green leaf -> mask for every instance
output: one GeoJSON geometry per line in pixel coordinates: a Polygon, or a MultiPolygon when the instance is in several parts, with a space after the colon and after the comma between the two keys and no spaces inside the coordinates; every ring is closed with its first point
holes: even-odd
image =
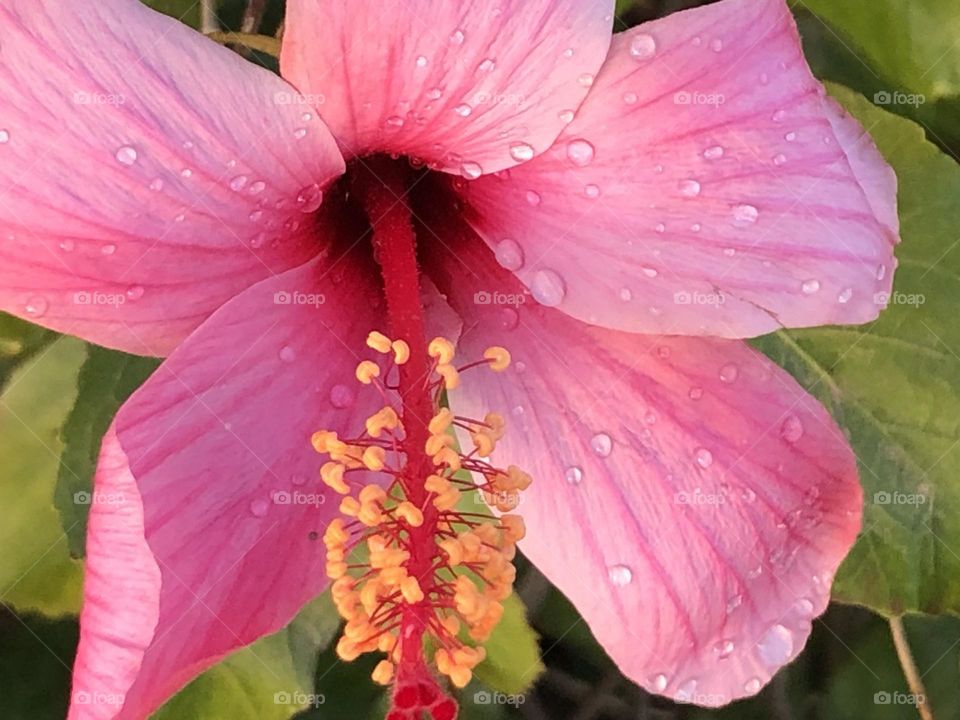
{"type": "Polygon", "coordinates": [[[3,520],[0,526],[0,602],[24,609],[34,609],[53,614],[73,612],[80,607],[82,566],[70,559],[65,536],[52,502],[62,447],[59,430],[76,397],[77,378],[84,354],[82,342],[63,337],[16,369],[0,399],[0,469],[0,506],[3,510],[3,520]]]}
{"type": "Polygon", "coordinates": [[[137,357],[91,345],[79,376],[79,393],[75,404],[63,428],[62,436],[65,444],[55,495],[55,502],[68,537],[70,552],[76,557],[84,557],[87,521],[92,493],[94,476],[102,439],[118,409],[135,390],[142,385],[159,364],[157,359],[137,357]]]}
{"type": "Polygon", "coordinates": [[[537,634],[528,623],[525,605],[515,593],[504,602],[504,617],[484,646],[487,654],[486,658],[475,670],[476,677],[490,688],[508,694],[520,694],[530,688],[545,669],[540,654],[537,634]]]}
{"type": "Polygon", "coordinates": [[[0,391],[4,387],[15,369],[52,342],[57,336],[53,333],[37,326],[32,325],[9,315],[0,312],[0,391]]]}
{"type": "Polygon", "coordinates": [[[200,5],[199,0],[142,0],[146,5],[152,8],[177,19],[186,24],[194,28],[199,28],[200,22],[200,5]]]}
{"type": "Polygon", "coordinates": [[[960,374],[960,330],[955,303],[960,295],[960,204],[960,167],[926,140],[921,127],[879,109],[845,88],[835,87],[831,91],[868,128],[899,177],[903,242],[897,251],[899,261],[892,304],[874,324],[856,327],[830,327],[778,333],[756,341],[758,346],[825,404],[848,435],[859,459],[866,504],[863,534],[838,574],[834,590],[835,600],[864,605],[886,615],[915,611],[929,613],[960,612],[960,374]]]}
{"type": "Polygon", "coordinates": [[[234,654],[199,677],[172,699],[154,716],[154,720],[181,720],[185,718],[196,718],[240,720],[286,720],[309,706],[322,706],[324,698],[315,694],[314,681],[319,653],[328,646],[338,631],[341,623],[328,593],[306,606],[288,627],[234,654]]]}

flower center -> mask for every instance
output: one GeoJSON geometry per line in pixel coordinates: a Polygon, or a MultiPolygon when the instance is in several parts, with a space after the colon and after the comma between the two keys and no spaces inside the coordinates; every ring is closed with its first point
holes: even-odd
{"type": "Polygon", "coordinates": [[[458,705],[441,690],[430,666],[459,688],[465,687],[485,655],[482,647],[505,612],[502,603],[511,593],[516,571],[512,564],[524,527],[521,517],[511,514],[532,479],[514,465],[501,470],[488,462],[505,430],[503,417],[490,412],[482,420],[457,416],[441,404],[445,393],[457,390],[463,372],[482,366],[499,373],[511,364],[506,349],[490,347],[481,359],[457,367],[454,342],[440,337],[426,342],[413,224],[405,198],[405,171],[397,164],[376,162],[350,178],[352,187],[373,226],[375,256],[383,272],[390,333],[371,332],[366,344],[380,355],[378,361],[365,360],[356,367],[357,380],[384,399],[382,408],[366,420],[363,430],[350,439],[322,429],[312,437],[315,450],[330,459],[321,468],[322,481],[343,496],[339,517],[331,522],[324,535],[334,601],[347,626],[337,646],[338,656],[349,661],[368,651],[386,654],[373,673],[375,682],[395,685],[390,720],[420,720],[424,711],[435,720],[453,720],[458,705]],[[473,449],[466,453],[457,448],[456,430],[469,436],[473,449]],[[504,514],[498,517],[487,510],[488,503],[504,514]]]}

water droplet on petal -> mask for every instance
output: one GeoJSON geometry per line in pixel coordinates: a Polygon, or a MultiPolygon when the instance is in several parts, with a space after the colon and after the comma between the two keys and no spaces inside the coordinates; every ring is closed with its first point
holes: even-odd
{"type": "Polygon", "coordinates": [[[713,462],[713,457],[711,452],[705,448],[698,448],[694,454],[696,462],[699,466],[705,469],[710,467],[713,462]]]}
{"type": "Polygon", "coordinates": [[[695,197],[699,195],[701,191],[701,185],[698,181],[691,179],[680,181],[679,187],[681,194],[686,197],[695,197]]]}
{"type": "Polygon", "coordinates": [[[715,653],[719,659],[726,659],[732,654],[735,648],[734,641],[727,639],[719,641],[713,648],[715,653]]]}
{"type": "Polygon", "coordinates": [[[49,304],[45,297],[35,296],[28,299],[28,300],[24,307],[24,311],[27,316],[34,318],[39,318],[44,316],[47,312],[49,308],[49,304]]]}
{"type": "Polygon", "coordinates": [[[633,580],[633,572],[627,565],[615,565],[610,568],[608,573],[610,580],[615,587],[627,587],[633,580]]]}
{"type": "Polygon", "coordinates": [[[666,675],[661,673],[653,677],[651,681],[651,684],[656,692],[661,693],[665,690],[668,684],[668,679],[666,675]]]}
{"type": "Polygon", "coordinates": [[[526,143],[516,143],[510,147],[510,154],[513,159],[519,162],[524,162],[533,159],[535,152],[533,147],[526,143]]]}
{"type": "Polygon", "coordinates": [[[308,480],[307,476],[300,474],[293,474],[290,479],[292,485],[297,486],[302,486],[307,484],[308,480]]]}
{"type": "Polygon", "coordinates": [[[594,75],[586,73],[579,76],[578,81],[581,86],[587,87],[591,87],[594,83],[595,79],[594,75]]]}
{"type": "Polygon", "coordinates": [[[657,49],[657,45],[655,40],[650,34],[644,33],[640,33],[635,36],[630,43],[629,50],[631,56],[638,61],[643,61],[648,60],[654,56],[657,49]]]}
{"type": "Polygon", "coordinates": [[[674,701],[681,703],[688,703],[692,701],[695,695],[697,686],[697,680],[691,679],[682,684],[677,690],[674,696],[674,701]]]}
{"type": "Polygon", "coordinates": [[[183,178],[191,178],[193,174],[193,171],[189,168],[184,168],[180,173],[183,178]]]}
{"type": "Polygon", "coordinates": [[[132,146],[123,146],[117,150],[115,157],[118,162],[126,166],[131,166],[138,160],[138,153],[132,146]]]}
{"type": "Polygon", "coordinates": [[[516,271],[523,267],[525,259],[524,253],[522,247],[515,241],[511,239],[505,239],[496,245],[495,256],[499,264],[507,270],[516,271]]]}
{"type": "Polygon", "coordinates": [[[688,394],[691,400],[700,400],[703,396],[703,389],[699,387],[694,387],[690,389],[688,394]]]}
{"type": "Polygon", "coordinates": [[[593,199],[597,198],[601,195],[601,191],[598,185],[592,184],[588,184],[584,190],[584,194],[588,197],[593,199]]]}
{"type": "Polygon", "coordinates": [[[261,219],[263,215],[263,211],[258,209],[258,210],[253,211],[248,215],[249,219],[253,222],[257,222],[261,219]]]}
{"type": "Polygon", "coordinates": [[[482,176],[483,172],[482,168],[478,163],[472,162],[463,162],[460,168],[463,176],[464,177],[469,180],[475,180],[482,176]]]}
{"type": "Polygon", "coordinates": [[[108,256],[114,255],[117,249],[117,246],[113,244],[107,244],[101,247],[101,254],[108,256]]]}
{"type": "Polygon", "coordinates": [[[583,475],[582,468],[575,466],[571,466],[566,469],[564,475],[566,482],[572,485],[579,485],[582,481],[583,475]]]}
{"type": "Polygon", "coordinates": [[[731,614],[733,612],[742,605],[743,599],[743,595],[739,593],[736,593],[729,598],[726,605],[726,610],[727,614],[731,614]]]}
{"type": "Polygon", "coordinates": [[[269,509],[269,501],[262,499],[256,499],[250,502],[249,509],[251,514],[256,517],[261,518],[265,517],[268,513],[269,509]]]}
{"type": "Polygon", "coordinates": [[[300,140],[306,137],[307,133],[308,132],[306,128],[299,128],[294,131],[294,139],[300,140]]]}
{"type": "Polygon", "coordinates": [[[744,227],[755,224],[759,216],[759,211],[755,206],[743,204],[734,207],[732,211],[733,223],[735,226],[744,227]]]}
{"type": "Polygon", "coordinates": [[[438,87],[434,87],[427,90],[426,95],[427,99],[432,100],[437,100],[441,98],[443,93],[442,89],[438,87]]]}
{"type": "Polygon", "coordinates": [[[536,207],[540,205],[542,201],[542,198],[540,194],[536,192],[531,190],[526,192],[526,199],[529,205],[536,207]]]}
{"type": "Polygon", "coordinates": [[[719,38],[711,41],[710,46],[711,50],[718,53],[722,51],[724,46],[723,41],[719,38]]]}
{"type": "Polygon", "coordinates": [[[590,445],[593,451],[598,457],[605,458],[609,457],[612,451],[612,440],[608,434],[604,433],[598,433],[591,438],[590,445]]]}
{"type": "Polygon", "coordinates": [[[421,55],[416,58],[416,66],[422,68],[427,66],[428,60],[426,56],[421,55]]]}
{"type": "Polygon", "coordinates": [[[784,137],[786,141],[791,142],[795,141],[797,138],[797,133],[795,132],[788,132],[784,137]]]}
{"type": "Polygon", "coordinates": [[[65,240],[61,242],[60,241],[59,246],[61,250],[68,253],[73,251],[75,248],[75,242],[72,240],[65,240]]]}
{"type": "Polygon", "coordinates": [[[787,157],[783,154],[778,154],[773,157],[773,164],[776,166],[783,166],[787,161],[787,157]]]}
{"type": "Polygon", "coordinates": [[[351,407],[355,401],[355,393],[348,385],[338,384],[333,387],[330,392],[330,399],[331,405],[336,408],[343,409],[351,407]]]}
{"type": "Polygon", "coordinates": [[[723,157],[725,152],[724,147],[717,145],[706,149],[703,153],[703,158],[710,160],[714,160],[719,159],[723,157]]]}
{"type": "Polygon", "coordinates": [[[388,117],[385,124],[388,129],[397,130],[401,129],[405,123],[403,118],[395,115],[388,117]]]}
{"type": "Polygon", "coordinates": [[[627,302],[631,301],[633,297],[632,291],[628,288],[621,288],[619,292],[619,296],[622,301],[627,302]]]}
{"type": "Polygon", "coordinates": [[[0,132],[0,144],[7,144],[10,140],[10,134],[8,130],[2,129],[0,132]]]}
{"type": "Polygon", "coordinates": [[[454,112],[460,116],[465,118],[470,116],[473,110],[472,107],[466,104],[460,104],[454,108],[454,112]]]}
{"type": "MultiPolygon", "coordinates": [[[[500,316],[501,327],[506,330],[514,330],[519,324],[519,314],[516,309],[509,307],[504,307],[500,316]]],[[[515,365],[519,372],[522,363],[518,362],[515,365]]]]}
{"type": "Polygon", "coordinates": [[[795,443],[799,441],[804,434],[804,428],[801,420],[795,415],[790,415],[782,423],[780,429],[780,434],[783,439],[790,443],[795,443]]]}
{"type": "Polygon", "coordinates": [[[247,184],[248,180],[247,176],[243,175],[239,175],[231,180],[230,184],[230,188],[234,191],[238,192],[244,188],[247,184]]]}
{"type": "Polygon", "coordinates": [[[626,104],[631,105],[635,105],[638,101],[638,95],[634,92],[626,92],[623,96],[623,100],[626,104]]]}
{"type": "Polygon", "coordinates": [[[801,288],[803,293],[809,295],[814,294],[820,290],[821,286],[820,282],[815,279],[808,279],[803,282],[801,288]]]}
{"type": "Polygon", "coordinates": [[[487,58],[481,62],[477,69],[480,73],[489,73],[493,71],[496,67],[496,63],[493,59],[487,58]]]}
{"type": "Polygon", "coordinates": [[[739,370],[737,366],[733,364],[726,364],[721,369],[719,375],[721,381],[728,384],[734,383],[739,378],[739,370]]]}
{"type": "Polygon", "coordinates": [[[883,280],[886,276],[887,270],[886,266],[882,264],[878,266],[876,273],[876,279],[879,281],[883,280]]]}
{"type": "Polygon", "coordinates": [[[794,648],[793,635],[787,628],[779,624],[770,627],[757,643],[757,649],[760,659],[770,667],[777,668],[786,663],[792,655],[794,648]]]}
{"type": "Polygon", "coordinates": [[[566,294],[566,286],[562,278],[554,271],[548,269],[536,272],[531,283],[531,291],[534,298],[541,304],[550,307],[558,306],[564,299],[566,294]]]}
{"type": "Polygon", "coordinates": [[[129,288],[126,292],[126,297],[130,300],[135,302],[143,297],[145,293],[145,287],[138,285],[129,288]]]}
{"type": "Polygon", "coordinates": [[[575,113],[570,110],[564,110],[559,113],[558,118],[563,122],[567,124],[571,123],[575,118],[575,113]]]}
{"type": "Polygon", "coordinates": [[[758,693],[761,687],[761,681],[757,678],[752,678],[745,683],[744,687],[744,691],[752,695],[758,693]]]}
{"type": "Polygon", "coordinates": [[[279,353],[279,357],[283,362],[288,363],[293,363],[296,359],[296,352],[292,347],[288,346],[284,346],[279,353]]]}
{"type": "Polygon", "coordinates": [[[641,270],[644,275],[649,278],[654,278],[658,277],[658,272],[655,268],[647,267],[643,267],[641,270]]]}
{"type": "Polygon", "coordinates": [[[838,303],[845,304],[849,302],[853,295],[853,288],[845,288],[838,296],[838,303]]]}
{"type": "Polygon", "coordinates": [[[249,186],[248,193],[251,195],[257,195],[261,193],[266,188],[266,184],[262,181],[258,181],[249,186]]]}
{"type": "Polygon", "coordinates": [[[458,45],[462,45],[465,40],[465,33],[459,29],[452,33],[449,39],[450,39],[451,44],[458,45]]]}
{"type": "Polygon", "coordinates": [[[583,139],[575,139],[568,143],[567,150],[567,156],[573,164],[579,167],[586,167],[593,161],[595,154],[595,148],[591,143],[583,139]]]}
{"type": "Polygon", "coordinates": [[[300,212],[306,214],[312,213],[319,209],[323,202],[323,193],[319,185],[313,184],[303,188],[299,193],[296,200],[297,207],[300,212]]]}

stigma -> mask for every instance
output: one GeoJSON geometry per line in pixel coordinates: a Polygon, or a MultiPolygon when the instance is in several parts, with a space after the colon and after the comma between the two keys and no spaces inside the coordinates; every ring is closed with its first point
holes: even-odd
{"type": "Polygon", "coordinates": [[[355,437],[341,438],[337,433],[321,429],[312,436],[313,448],[327,459],[319,471],[324,483],[341,496],[338,516],[325,530],[326,567],[336,608],[346,623],[336,651],[341,660],[351,661],[368,652],[384,655],[371,676],[376,683],[395,686],[391,718],[420,717],[421,709],[430,712],[435,720],[449,720],[456,716],[456,704],[437,688],[435,676],[443,676],[456,688],[466,687],[485,655],[484,646],[504,614],[503,603],[514,590],[516,545],[526,534],[522,518],[515,512],[532,478],[517,466],[497,467],[490,461],[506,431],[505,418],[493,411],[478,419],[458,416],[441,404],[446,393],[456,391],[466,371],[484,368],[499,373],[510,367],[510,352],[500,347],[487,348],[482,359],[457,366],[455,343],[439,336],[417,351],[427,356],[429,373],[415,389],[426,394],[433,414],[427,417],[408,411],[409,397],[401,393],[400,371],[414,352],[406,342],[372,331],[366,344],[381,356],[379,363],[366,359],[356,367],[356,380],[381,396],[383,403],[355,437]],[[473,447],[460,448],[456,432],[473,447]]]}

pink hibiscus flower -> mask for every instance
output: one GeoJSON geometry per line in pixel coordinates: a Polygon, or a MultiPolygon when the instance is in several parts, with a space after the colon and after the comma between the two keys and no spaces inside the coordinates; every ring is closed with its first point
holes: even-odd
{"type": "MultiPolygon", "coordinates": [[[[236,649],[282,627],[327,585],[328,557],[318,537],[337,526],[337,479],[308,444],[318,428],[355,438],[385,400],[356,384],[357,363],[382,359],[365,341],[381,328],[412,352],[396,386],[405,437],[422,438],[437,408],[427,376],[439,365],[423,349],[434,334],[458,337],[457,355],[480,361],[489,345],[507,348],[515,361],[504,373],[476,372],[449,395],[457,416],[479,418],[500,409],[513,429],[497,441],[497,454],[526,468],[535,479],[519,509],[528,528],[522,551],[573,602],[622,671],[650,691],[711,706],[754,694],[799,651],[828,601],[831,579],[861,526],[861,495],[853,452],[825,410],[780,369],[739,340],[781,328],[870,321],[880,312],[874,294],[890,291],[898,231],[894,177],[860,127],[828,99],[803,60],[795,26],[783,0],[726,0],[611,36],[613,0],[289,1],[280,79],[134,1],[0,0],[0,88],[7,100],[0,114],[0,308],[48,327],[128,352],[168,357],[156,374],[124,405],[105,438],[95,488],[125,500],[91,508],[85,596],[73,691],[121,701],[71,706],[73,719],[144,718],[198,673],[236,649]],[[278,492],[331,502],[277,503],[278,492]]],[[[407,525],[443,533],[431,506],[396,511],[407,525]]],[[[442,669],[461,685],[469,658],[445,658],[442,669]]],[[[431,482],[409,456],[404,481],[431,482]]],[[[437,698],[435,718],[456,710],[437,698]]]]}

